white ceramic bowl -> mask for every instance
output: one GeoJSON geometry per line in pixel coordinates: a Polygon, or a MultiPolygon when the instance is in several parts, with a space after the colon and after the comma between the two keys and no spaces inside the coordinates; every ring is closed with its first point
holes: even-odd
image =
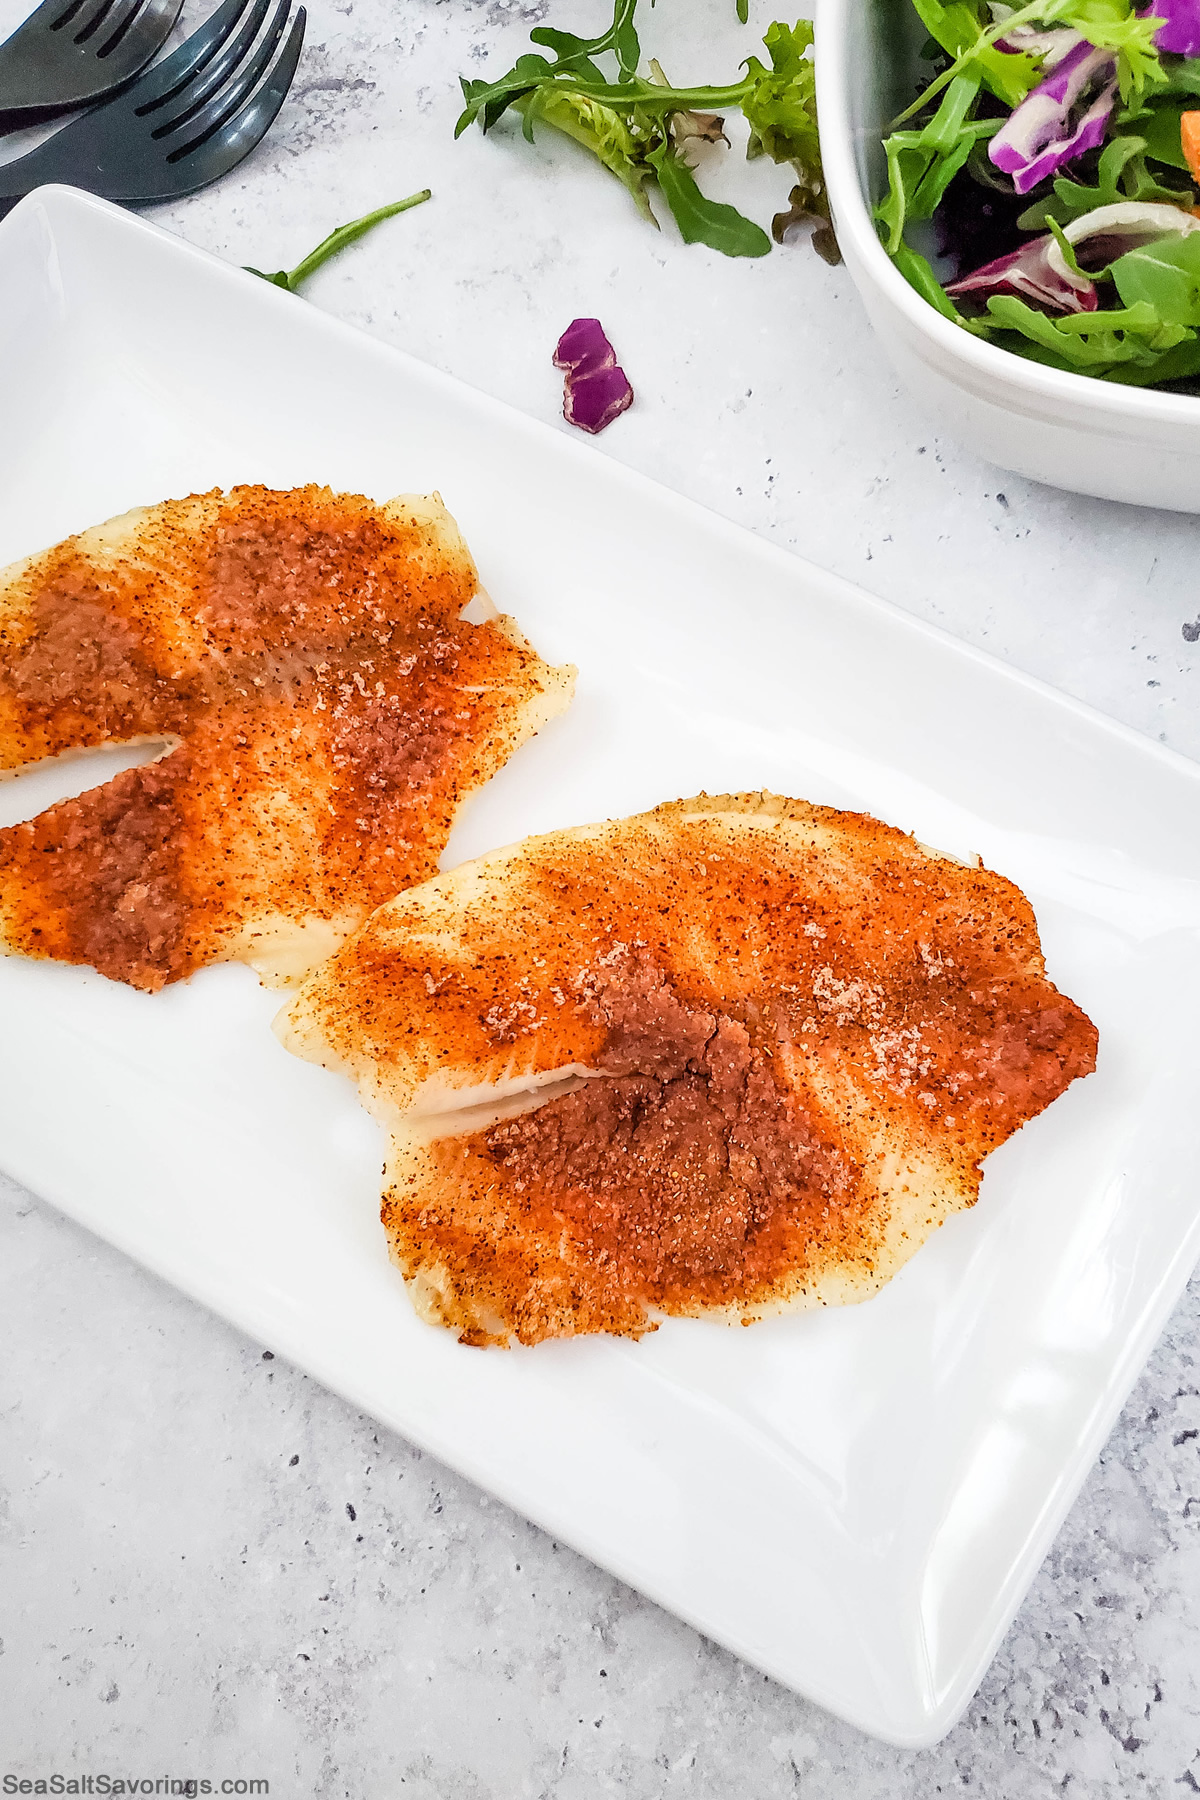
{"type": "Polygon", "coordinates": [[[823,161],[839,244],[870,318],[902,378],[937,419],[981,455],[1009,470],[1085,494],[1188,512],[1200,512],[1200,398],[1125,387],[1041,366],[974,337],[941,316],[911,288],[888,258],[877,236],[871,209],[886,187],[881,138],[914,89],[912,65],[926,35],[909,0],[816,0],[817,89],[823,161]]]}

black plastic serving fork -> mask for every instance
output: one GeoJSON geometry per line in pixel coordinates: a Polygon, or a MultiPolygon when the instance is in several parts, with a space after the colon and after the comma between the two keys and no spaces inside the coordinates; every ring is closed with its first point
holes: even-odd
{"type": "Polygon", "coordinates": [[[268,22],[271,0],[227,0],[191,37],[121,92],[70,123],[28,154],[0,167],[0,215],[25,194],[48,182],[67,183],[129,205],[151,205],[195,192],[229,171],[255,147],[275,119],[291,85],[301,50],[306,14],[300,6],[288,28],[291,0],[277,0],[268,22]]]}
{"type": "Polygon", "coordinates": [[[9,130],[60,110],[88,105],[124,84],[147,65],[167,38],[180,12],[182,0],[46,0],[0,47],[0,130],[9,130]]]}

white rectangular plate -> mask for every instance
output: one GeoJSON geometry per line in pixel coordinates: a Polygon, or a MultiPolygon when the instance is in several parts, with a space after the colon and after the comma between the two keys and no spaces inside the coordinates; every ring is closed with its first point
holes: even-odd
{"type": "MultiPolygon", "coordinates": [[[[475,801],[455,835],[447,863],[536,831],[629,812],[686,794],[760,788],[869,811],[954,854],[979,853],[1032,897],[1053,977],[1099,1024],[1100,1068],[990,1159],[978,1208],[951,1221],[879,1297],[859,1307],[737,1329],[679,1320],[638,1344],[592,1339],[505,1353],[472,1351],[415,1319],[376,1220],[381,1141],[344,1080],[289,1058],[267,1029],[278,1002],[243,968],[218,968],[151,998],[79,969],[0,959],[0,1162],[20,1181],[747,1659],[870,1732],[905,1746],[934,1742],[965,1707],[1200,1251],[1194,1099],[1200,1002],[1200,769],[621,468],[589,446],[541,426],[124,214],[66,190],[43,190],[0,227],[0,361],[6,392],[0,447],[0,564],[131,506],[220,484],[324,482],[377,497],[438,488],[461,523],[490,591],[547,657],[579,664],[577,701],[475,801]]],[[[49,770],[0,789],[4,821],[33,814],[51,792],[49,770]]]]}

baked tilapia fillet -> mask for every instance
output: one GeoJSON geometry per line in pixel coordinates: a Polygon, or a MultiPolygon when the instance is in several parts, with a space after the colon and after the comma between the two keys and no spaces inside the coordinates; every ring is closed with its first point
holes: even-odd
{"type": "Polygon", "coordinates": [[[439,497],[403,496],[385,505],[314,486],[283,492],[245,485],[133,511],[0,573],[0,773],[106,744],[162,742],[162,756],[0,834],[0,950],[93,965],[107,975],[152,991],[212,961],[246,960],[268,980],[287,981],[316,964],[388,897],[433,875],[459,805],[570,699],[574,670],[548,666],[480,592],[473,560],[439,497]]]}
{"type": "Polygon", "coordinates": [[[446,873],[386,905],[304,984],[275,1026],[288,1049],[356,1078],[364,1102],[391,1130],[382,1213],[392,1251],[420,1312],[478,1346],[602,1331],[637,1337],[667,1315],[716,1315],[744,1323],[770,1312],[858,1301],[876,1292],[950,1214],[976,1202],[984,1156],[1094,1067],[1097,1035],[1088,1018],[1047,979],[1032,908],[1011,881],[940,855],[875,819],[763,794],[687,799],[632,818],[539,836],[446,873]]]}

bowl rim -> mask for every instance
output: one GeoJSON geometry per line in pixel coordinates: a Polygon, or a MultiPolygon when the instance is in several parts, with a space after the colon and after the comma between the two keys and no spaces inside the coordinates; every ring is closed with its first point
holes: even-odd
{"type": "Polygon", "coordinates": [[[824,175],[838,240],[853,275],[858,267],[891,308],[945,360],[965,365],[990,386],[1007,386],[1061,407],[1063,425],[1069,425],[1071,411],[1113,421],[1200,424],[1200,397],[1106,383],[1075,372],[1058,370],[1020,357],[999,346],[969,334],[944,317],[907,282],[883,248],[858,171],[848,100],[854,75],[849,54],[848,18],[867,0],[815,0],[815,40],[816,88],[824,175]]]}

